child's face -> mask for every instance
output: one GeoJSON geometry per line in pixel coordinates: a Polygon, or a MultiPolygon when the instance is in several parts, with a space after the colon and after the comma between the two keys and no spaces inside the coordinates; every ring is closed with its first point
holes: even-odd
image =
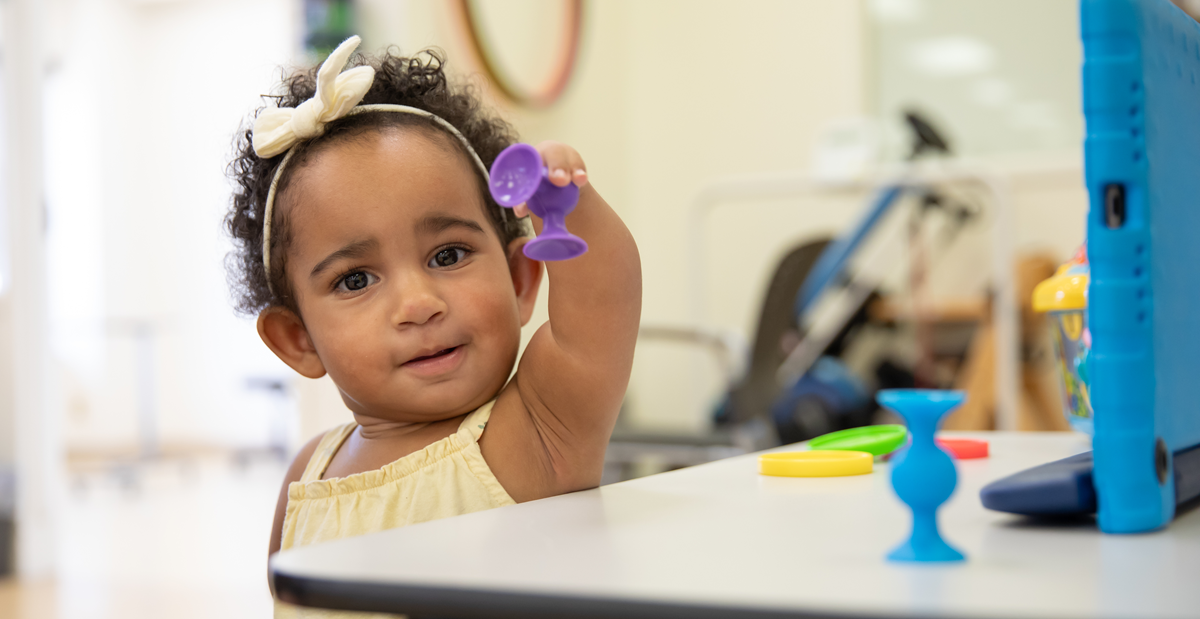
{"type": "Polygon", "coordinates": [[[356,413],[382,419],[412,421],[442,419],[474,409],[495,395],[507,380],[518,351],[521,325],[528,317],[510,271],[510,248],[503,247],[483,210],[476,170],[442,137],[423,130],[404,128],[378,131],[324,148],[298,171],[286,193],[292,232],[287,258],[288,273],[307,334],[322,366],[339,388],[348,407],[356,413]]]}

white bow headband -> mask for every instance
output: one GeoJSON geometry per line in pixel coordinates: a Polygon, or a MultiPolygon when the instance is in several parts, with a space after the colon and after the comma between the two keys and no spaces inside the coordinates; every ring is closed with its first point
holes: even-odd
{"type": "Polygon", "coordinates": [[[327,123],[347,116],[374,111],[386,111],[410,114],[429,118],[458,139],[465,148],[485,181],[489,182],[488,170],[466,138],[450,123],[436,115],[422,109],[396,104],[382,104],[358,105],[373,83],[374,69],[369,66],[360,66],[345,72],[341,72],[353,52],[361,42],[360,36],[352,36],[336,48],[319,68],[315,95],[295,108],[273,108],[265,110],[255,119],[252,134],[252,144],[256,154],[264,159],[287,153],[277,168],[270,184],[264,212],[262,258],[269,290],[271,286],[270,256],[271,244],[271,225],[277,185],[294,152],[292,147],[300,141],[323,135],[327,123]]]}

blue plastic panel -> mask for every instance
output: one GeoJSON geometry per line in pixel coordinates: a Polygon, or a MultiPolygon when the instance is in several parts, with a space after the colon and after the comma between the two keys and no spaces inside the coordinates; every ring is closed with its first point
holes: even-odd
{"type": "Polygon", "coordinates": [[[1170,454],[1200,444],[1200,379],[1200,223],[1200,25],[1167,0],[1082,0],[1081,29],[1084,49],[1083,88],[1086,123],[1085,166],[1089,195],[1088,248],[1091,270],[1088,317],[1092,334],[1091,391],[1095,417],[1095,484],[1098,496],[1100,528],[1113,533],[1148,531],[1168,524],[1175,514],[1174,477],[1156,466],[1156,440],[1166,443],[1166,472],[1171,470],[1170,454]],[[1125,193],[1124,223],[1114,229],[1105,211],[1105,193],[1117,186],[1125,193]]]}

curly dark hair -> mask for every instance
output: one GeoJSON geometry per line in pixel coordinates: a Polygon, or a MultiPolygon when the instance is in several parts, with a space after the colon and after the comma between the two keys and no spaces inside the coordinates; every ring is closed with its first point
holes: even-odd
{"type": "MultiPolygon", "coordinates": [[[[447,132],[430,119],[416,115],[382,111],[353,114],[327,124],[323,135],[293,146],[294,153],[278,184],[272,224],[271,273],[266,273],[262,263],[263,217],[270,183],[285,154],[263,159],[255,154],[248,122],[236,137],[235,154],[227,173],[237,183],[230,208],[224,219],[224,228],[233,239],[234,249],[227,255],[226,268],[237,311],[252,316],[271,306],[284,306],[299,314],[287,275],[286,251],[292,239],[287,210],[278,208],[278,203],[292,177],[315,153],[332,144],[359,137],[366,133],[392,127],[411,127],[446,136],[447,132]]],[[[410,57],[395,55],[390,49],[378,58],[355,54],[349,66],[369,65],[375,68],[375,80],[359,105],[390,103],[425,109],[450,123],[465,137],[488,168],[499,153],[517,140],[512,126],[484,109],[472,86],[452,86],[446,77],[444,52],[430,48],[410,57]]],[[[284,76],[280,94],[265,97],[279,107],[295,107],[314,96],[318,66],[284,76]]],[[[485,211],[503,245],[524,234],[522,223],[511,214],[504,218],[481,176],[476,175],[485,211]]],[[[458,139],[449,139],[454,148],[469,158],[458,139]]]]}

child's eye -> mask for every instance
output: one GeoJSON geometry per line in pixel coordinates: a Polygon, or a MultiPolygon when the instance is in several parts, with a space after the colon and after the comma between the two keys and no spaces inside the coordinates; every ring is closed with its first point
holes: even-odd
{"type": "Polygon", "coordinates": [[[356,271],[346,275],[339,280],[337,287],[338,290],[346,292],[353,292],[361,290],[365,288],[374,282],[376,278],[374,276],[362,271],[356,271]]]}
{"type": "Polygon", "coordinates": [[[448,247],[438,251],[429,262],[429,266],[435,268],[442,268],[452,266],[466,257],[467,253],[465,249],[457,247],[448,247]]]}

